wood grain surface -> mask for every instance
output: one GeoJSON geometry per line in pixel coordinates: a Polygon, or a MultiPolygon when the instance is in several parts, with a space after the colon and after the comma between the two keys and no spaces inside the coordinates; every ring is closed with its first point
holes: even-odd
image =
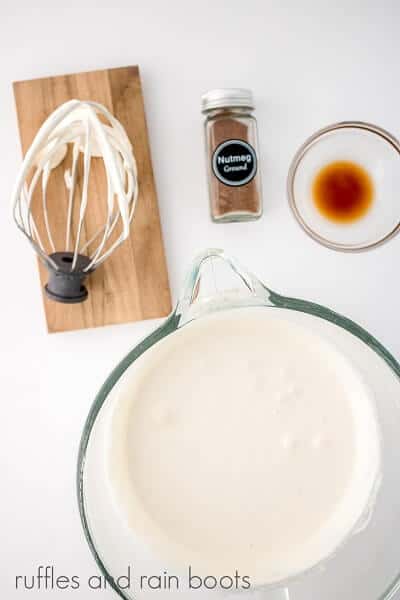
{"type": "MultiPolygon", "coordinates": [[[[91,100],[103,104],[123,125],[133,146],[138,168],[140,192],[137,206],[131,228],[131,236],[85,281],[89,291],[89,298],[81,304],[69,305],[51,301],[43,294],[45,313],[49,332],[65,331],[166,316],[171,311],[171,299],[160,222],[144,109],[140,78],[138,66],[119,68],[15,82],[14,89],[22,150],[25,155],[43,121],[61,104],[70,99],[91,100]]],[[[50,226],[55,238],[56,250],[65,250],[65,237],[68,194],[64,181],[65,161],[51,175],[48,190],[48,206],[50,226]]],[[[101,159],[93,159],[89,192],[89,202],[83,234],[86,240],[105,222],[107,189],[104,168],[101,159]]],[[[40,233],[44,233],[43,215],[40,207],[41,196],[39,191],[33,199],[32,209],[40,233]]],[[[43,287],[48,278],[46,269],[39,263],[40,278],[43,287]]],[[[82,182],[78,179],[78,195],[82,182]]],[[[76,223],[77,212],[74,217],[76,223]]]]}

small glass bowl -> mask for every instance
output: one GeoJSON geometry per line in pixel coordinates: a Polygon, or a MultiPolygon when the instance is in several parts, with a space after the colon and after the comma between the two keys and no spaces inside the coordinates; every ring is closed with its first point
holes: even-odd
{"type": "Polygon", "coordinates": [[[290,166],[288,177],[288,196],[290,206],[297,220],[308,235],[321,244],[335,250],[351,252],[366,250],[377,246],[388,240],[400,230],[400,142],[386,131],[368,123],[348,121],[335,124],[322,129],[309,138],[297,152],[290,166]],[[322,167],[336,161],[350,161],[361,166],[369,173],[374,185],[374,199],[371,207],[365,216],[351,223],[335,223],[320,213],[314,203],[312,196],[312,185],[315,177],[322,167]]]}

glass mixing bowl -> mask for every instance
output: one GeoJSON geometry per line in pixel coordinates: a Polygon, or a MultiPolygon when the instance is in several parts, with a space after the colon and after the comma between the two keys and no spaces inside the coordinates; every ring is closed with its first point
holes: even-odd
{"type": "MultiPolygon", "coordinates": [[[[79,508],[85,536],[98,566],[111,587],[125,600],[138,600],[143,596],[133,590],[123,590],[116,584],[115,579],[125,574],[128,564],[139,573],[161,573],[165,567],[144,544],[122,525],[106,481],[104,434],[109,409],[128,369],[134,369],[136,359],[157,342],[193,320],[218,311],[255,307],[284,314],[285,318],[301,324],[332,342],[356,367],[375,396],[378,417],[382,433],[382,482],[375,505],[360,531],[348,538],[335,554],[325,562],[274,589],[266,587],[247,592],[207,592],[205,597],[217,600],[228,597],[273,600],[307,600],[314,599],[339,600],[393,600],[400,589],[400,556],[398,542],[400,531],[400,494],[399,475],[400,453],[400,366],[391,354],[370,334],[352,321],[322,306],[299,299],[285,297],[270,290],[253,275],[218,250],[208,250],[195,260],[175,310],[158,328],[132,350],[111,373],[96,397],[83,430],[78,461],[77,480],[79,508]]],[[[188,597],[188,591],[176,593],[156,590],[150,597],[174,599],[188,597]]],[[[196,592],[196,598],[201,599],[203,595],[196,592]]]]}
{"type": "Polygon", "coordinates": [[[390,133],[376,126],[361,122],[341,122],[322,129],[310,137],[296,153],[289,170],[287,188],[290,207],[299,224],[314,240],[332,249],[343,251],[360,251],[375,247],[388,240],[400,230],[400,205],[399,201],[400,179],[400,143],[390,133]],[[364,217],[350,223],[336,223],[322,215],[315,206],[312,196],[312,184],[321,167],[337,161],[347,161],[361,165],[373,181],[374,193],[372,205],[364,217]]]}

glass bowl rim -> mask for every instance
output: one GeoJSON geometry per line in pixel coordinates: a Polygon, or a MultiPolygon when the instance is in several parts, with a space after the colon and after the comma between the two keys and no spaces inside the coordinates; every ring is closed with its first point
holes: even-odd
{"type": "Polygon", "coordinates": [[[290,209],[296,220],[306,234],[320,244],[333,250],[344,252],[360,252],[372,249],[380,246],[394,237],[400,230],[400,211],[398,221],[394,228],[382,237],[375,241],[361,244],[344,244],[334,242],[320,235],[312,228],[307,223],[303,218],[297,206],[294,191],[294,181],[299,167],[302,160],[310,148],[324,136],[335,131],[343,129],[361,129],[377,135],[382,138],[393,147],[400,157],[400,143],[398,139],[386,130],[373,124],[361,121],[342,121],[327,126],[320,129],[310,136],[305,141],[296,152],[291,162],[288,173],[287,180],[287,192],[290,209]]]}

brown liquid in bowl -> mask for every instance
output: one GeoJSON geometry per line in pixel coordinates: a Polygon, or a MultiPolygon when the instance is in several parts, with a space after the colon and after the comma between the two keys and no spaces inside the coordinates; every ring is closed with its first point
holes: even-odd
{"type": "Polygon", "coordinates": [[[351,223],[365,216],[372,204],[374,195],[374,185],[368,172],[358,164],[348,161],[336,161],[325,166],[318,172],[313,182],[312,189],[313,200],[319,212],[325,217],[332,221],[339,223],[351,223]]]}

